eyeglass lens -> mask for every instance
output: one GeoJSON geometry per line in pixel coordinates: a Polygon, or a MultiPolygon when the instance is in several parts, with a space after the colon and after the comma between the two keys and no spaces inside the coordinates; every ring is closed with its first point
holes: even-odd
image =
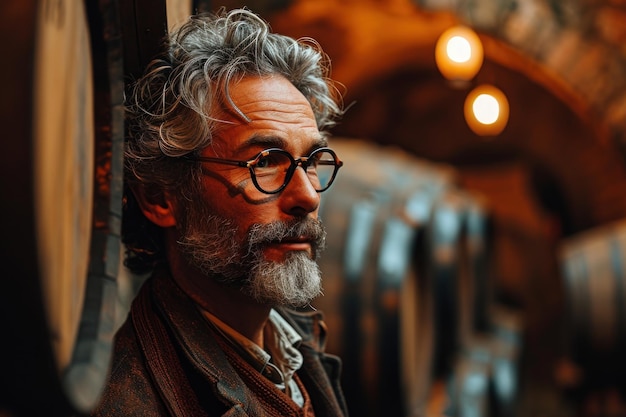
{"type": "MultiPolygon", "coordinates": [[[[257,184],[264,192],[273,192],[279,189],[289,180],[297,167],[288,153],[278,150],[271,150],[260,156],[252,165],[257,184]]],[[[306,166],[306,173],[314,188],[318,191],[324,191],[332,180],[336,167],[336,162],[335,157],[331,152],[324,150],[320,150],[313,153],[307,161],[302,164],[306,166]]]]}

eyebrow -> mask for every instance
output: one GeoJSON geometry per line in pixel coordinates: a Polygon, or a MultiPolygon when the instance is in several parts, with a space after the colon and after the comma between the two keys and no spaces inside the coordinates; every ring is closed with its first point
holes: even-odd
{"type": "MultiPolygon", "coordinates": [[[[236,152],[239,152],[246,148],[253,147],[277,148],[284,149],[288,147],[288,141],[280,137],[273,135],[254,135],[245,141],[236,148],[236,152]]],[[[312,144],[309,149],[309,152],[319,148],[328,146],[328,142],[325,137],[319,136],[312,144]]]]}

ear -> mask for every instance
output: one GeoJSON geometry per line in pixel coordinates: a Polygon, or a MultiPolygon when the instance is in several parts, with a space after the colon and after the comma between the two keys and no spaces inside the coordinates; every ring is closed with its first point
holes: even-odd
{"type": "Polygon", "coordinates": [[[161,227],[172,227],[176,225],[176,218],[174,214],[174,209],[173,200],[169,194],[162,191],[152,192],[141,186],[133,188],[133,193],[144,215],[153,223],[161,227]]]}

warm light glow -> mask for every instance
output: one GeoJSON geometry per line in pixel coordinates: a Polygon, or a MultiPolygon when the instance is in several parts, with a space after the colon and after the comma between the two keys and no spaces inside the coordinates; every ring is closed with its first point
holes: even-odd
{"type": "Polygon", "coordinates": [[[506,126],[508,122],[509,112],[509,106],[508,101],[504,93],[496,87],[489,85],[482,85],[477,87],[469,93],[465,101],[464,112],[466,121],[471,130],[475,133],[481,136],[494,136],[500,134],[506,126]]]}
{"type": "Polygon", "coordinates": [[[467,62],[471,57],[472,52],[470,43],[464,38],[460,36],[453,36],[449,41],[446,48],[447,56],[453,61],[459,63],[467,62]]]}
{"type": "Polygon", "coordinates": [[[496,98],[488,94],[480,94],[474,101],[472,105],[474,114],[477,120],[483,124],[491,124],[495,123],[498,119],[500,110],[498,102],[496,98]]]}
{"type": "Polygon", "coordinates": [[[477,74],[481,67],[483,62],[483,48],[479,37],[473,30],[465,26],[455,26],[445,31],[438,39],[435,50],[435,58],[437,66],[443,76],[452,81],[469,81],[477,74]]]}

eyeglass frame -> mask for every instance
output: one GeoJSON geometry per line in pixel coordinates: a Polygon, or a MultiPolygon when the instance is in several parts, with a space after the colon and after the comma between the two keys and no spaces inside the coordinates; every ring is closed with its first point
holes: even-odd
{"type": "Polygon", "coordinates": [[[309,161],[313,161],[312,156],[319,152],[329,152],[333,157],[335,163],[331,164],[335,167],[326,187],[315,191],[319,193],[326,191],[331,186],[335,179],[338,171],[343,166],[344,162],[340,160],[335,151],[328,147],[322,147],[314,150],[306,157],[295,158],[286,150],[279,148],[269,148],[260,152],[252,159],[245,161],[213,157],[201,156],[193,156],[189,155],[184,157],[186,160],[193,161],[225,164],[249,169],[251,179],[256,188],[262,193],[271,195],[279,193],[285,189],[293,177],[298,166],[301,166],[306,173],[310,163],[309,161]],[[287,156],[291,162],[290,166],[287,170],[283,183],[280,187],[273,191],[265,191],[258,183],[254,169],[259,160],[271,152],[278,152],[287,156]]]}

